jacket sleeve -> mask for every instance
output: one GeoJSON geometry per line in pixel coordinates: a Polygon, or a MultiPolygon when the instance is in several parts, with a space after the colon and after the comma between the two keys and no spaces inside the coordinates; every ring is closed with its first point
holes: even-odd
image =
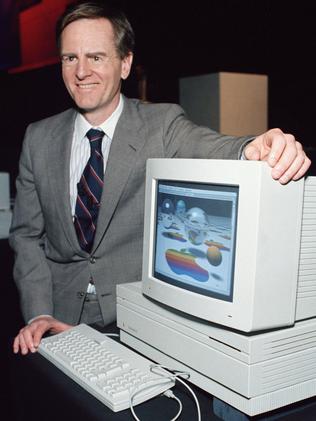
{"type": "Polygon", "coordinates": [[[31,125],[27,130],[23,145],[19,166],[19,174],[16,181],[17,193],[13,212],[13,216],[9,238],[9,242],[15,253],[14,278],[19,292],[21,309],[24,317],[26,321],[38,315],[42,314],[53,315],[52,293],[51,274],[44,254],[45,230],[44,221],[34,179],[32,167],[31,136],[32,130],[31,125]]]}
{"type": "Polygon", "coordinates": [[[224,159],[240,159],[244,146],[255,137],[253,136],[245,136],[239,137],[220,134],[207,127],[198,126],[186,118],[185,114],[181,107],[175,105],[171,105],[169,110],[166,114],[164,125],[164,132],[163,136],[165,140],[166,155],[169,157],[184,158],[201,158],[224,159]]]}

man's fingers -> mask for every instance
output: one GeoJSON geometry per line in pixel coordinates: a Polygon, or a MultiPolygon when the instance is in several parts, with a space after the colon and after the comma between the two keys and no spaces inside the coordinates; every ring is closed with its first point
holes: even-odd
{"type": "Polygon", "coordinates": [[[277,129],[272,129],[265,134],[266,138],[264,143],[271,148],[267,157],[267,162],[273,169],[279,161],[285,150],[287,146],[288,142],[291,142],[294,148],[295,138],[291,135],[285,135],[281,130],[277,129]],[[288,140],[287,137],[285,137],[288,136],[288,140]]]}
{"type": "Polygon", "coordinates": [[[28,348],[25,341],[24,336],[24,332],[20,332],[18,336],[19,344],[19,348],[22,354],[22,355],[26,355],[28,352],[28,348]]]}
{"type": "Polygon", "coordinates": [[[298,172],[301,168],[304,162],[304,158],[302,155],[298,155],[292,163],[291,166],[280,175],[277,172],[276,176],[274,172],[276,169],[276,167],[272,169],[272,177],[278,180],[281,184],[285,184],[291,180],[298,172]]]}
{"type": "Polygon", "coordinates": [[[23,329],[21,329],[19,333],[15,338],[13,344],[13,351],[14,353],[18,353],[20,350],[23,355],[25,355],[28,351],[24,338],[23,333],[23,329]]]}
{"type": "Polygon", "coordinates": [[[54,330],[54,326],[59,323],[57,320],[52,317],[48,317],[44,316],[46,317],[39,318],[31,323],[30,328],[32,330],[34,347],[38,348],[41,339],[44,334],[48,331],[52,331],[54,330]]]}
{"type": "Polygon", "coordinates": [[[301,167],[293,177],[293,180],[297,180],[301,178],[308,170],[311,164],[311,160],[305,155],[305,157],[303,165],[301,167]]]}
{"type": "Polygon", "coordinates": [[[42,316],[34,320],[28,325],[21,329],[19,333],[14,340],[13,345],[13,352],[17,353],[21,350],[22,355],[26,355],[30,351],[35,353],[45,332],[50,331],[53,333],[58,333],[69,329],[73,326],[59,321],[50,316],[42,316]]]}
{"type": "Polygon", "coordinates": [[[13,345],[13,352],[17,353],[21,350],[22,355],[26,355],[29,351],[36,352],[43,334],[51,327],[47,319],[39,319],[34,321],[20,330],[19,333],[14,340],[13,345]]]}
{"type": "Polygon", "coordinates": [[[290,147],[287,146],[284,150],[282,156],[277,160],[275,164],[272,168],[272,177],[275,179],[279,179],[283,176],[286,177],[286,172],[288,177],[293,175],[299,170],[298,163],[303,164],[303,158],[302,154],[298,154],[296,148],[290,147]],[[294,165],[296,169],[292,169],[292,165],[294,165]]]}
{"type": "Polygon", "coordinates": [[[245,158],[248,160],[260,160],[260,152],[256,146],[252,144],[248,144],[250,145],[247,145],[244,151],[245,158]]]}
{"type": "Polygon", "coordinates": [[[297,141],[293,135],[284,133],[279,129],[272,129],[267,132],[259,136],[245,148],[245,155],[247,159],[255,159],[266,160],[272,168],[271,174],[273,178],[280,181],[280,183],[285,184],[292,179],[297,180],[303,176],[310,166],[311,162],[305,153],[301,144],[297,141]],[[256,148],[259,153],[260,157],[258,158],[255,153],[256,148]]]}
{"type": "Polygon", "coordinates": [[[35,352],[36,350],[33,339],[33,329],[31,326],[27,326],[22,329],[21,330],[19,334],[19,341],[22,354],[26,354],[28,351],[35,352]]]}
{"type": "Polygon", "coordinates": [[[19,351],[20,347],[19,336],[15,337],[15,338],[13,342],[13,351],[16,355],[19,351]]]}
{"type": "Polygon", "coordinates": [[[33,336],[34,338],[34,328],[32,328],[31,326],[27,328],[26,327],[23,333],[23,337],[25,341],[25,343],[28,349],[29,350],[34,353],[36,350],[34,343],[33,336]]]}
{"type": "Polygon", "coordinates": [[[304,163],[306,156],[301,144],[295,140],[295,138],[291,135],[285,135],[287,140],[286,145],[280,158],[273,167],[272,172],[272,177],[279,180],[283,184],[287,183],[298,172],[304,163]]]}
{"type": "Polygon", "coordinates": [[[42,337],[47,330],[49,330],[49,326],[46,324],[40,324],[36,329],[34,332],[33,340],[34,344],[34,347],[37,349],[40,343],[42,337]]]}

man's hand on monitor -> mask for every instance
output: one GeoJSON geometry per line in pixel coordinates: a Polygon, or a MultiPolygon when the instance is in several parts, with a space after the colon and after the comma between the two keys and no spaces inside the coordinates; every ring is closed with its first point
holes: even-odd
{"type": "Polygon", "coordinates": [[[300,143],[296,141],[293,135],[284,133],[279,129],[272,129],[258,136],[245,147],[244,154],[245,158],[249,160],[262,160],[267,161],[272,168],[272,177],[277,180],[282,184],[286,184],[289,180],[297,180],[303,176],[310,166],[311,162],[305,153],[300,143]]]}
{"type": "Polygon", "coordinates": [[[54,318],[50,316],[41,316],[34,319],[27,325],[20,330],[18,334],[15,338],[13,344],[13,351],[16,355],[20,351],[22,355],[26,355],[29,352],[36,352],[42,337],[46,332],[54,333],[54,334],[70,329],[72,326],[65,323],[61,322],[54,318]]]}

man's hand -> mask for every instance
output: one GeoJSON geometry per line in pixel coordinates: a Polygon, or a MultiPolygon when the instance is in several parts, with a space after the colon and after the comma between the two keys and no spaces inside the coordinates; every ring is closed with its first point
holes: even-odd
{"type": "Polygon", "coordinates": [[[245,147],[244,154],[247,160],[265,160],[272,168],[272,177],[277,180],[282,184],[286,184],[289,180],[297,180],[303,176],[310,166],[311,162],[309,158],[306,155],[300,143],[296,141],[293,135],[284,133],[279,129],[272,129],[257,137],[245,147]]]}
{"type": "Polygon", "coordinates": [[[29,351],[33,353],[37,351],[40,341],[43,335],[48,331],[52,333],[58,333],[67,330],[72,327],[72,326],[59,321],[49,316],[42,316],[35,319],[29,324],[24,327],[20,330],[18,335],[15,337],[13,345],[13,352],[17,353],[20,351],[22,355],[26,355],[29,351]]]}

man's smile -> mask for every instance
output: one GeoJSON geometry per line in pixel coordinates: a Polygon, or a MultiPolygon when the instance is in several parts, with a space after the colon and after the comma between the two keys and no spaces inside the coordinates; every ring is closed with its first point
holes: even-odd
{"type": "Polygon", "coordinates": [[[97,83],[91,83],[81,84],[77,83],[76,86],[80,89],[89,89],[93,88],[97,85],[99,84],[97,83]]]}

